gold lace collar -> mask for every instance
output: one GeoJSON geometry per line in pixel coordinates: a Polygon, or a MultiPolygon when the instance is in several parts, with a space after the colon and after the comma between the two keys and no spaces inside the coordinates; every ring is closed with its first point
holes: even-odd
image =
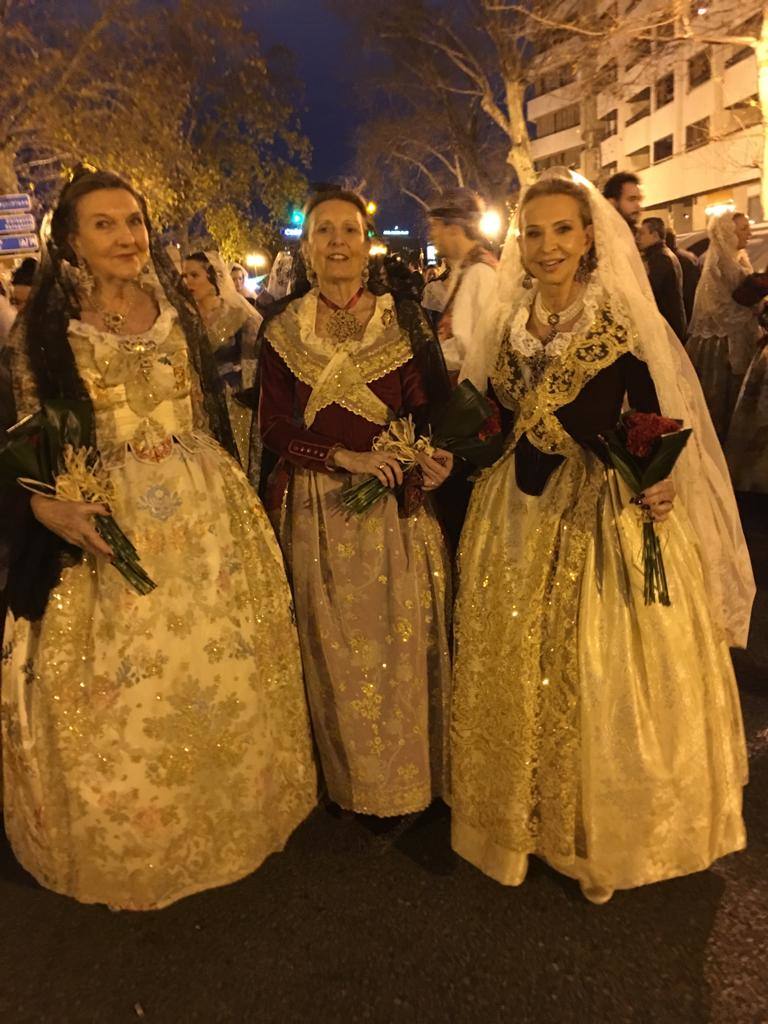
{"type": "Polygon", "coordinates": [[[385,425],[390,419],[390,410],[367,385],[400,367],[413,356],[409,336],[399,327],[391,294],[377,296],[374,311],[362,338],[339,345],[319,336],[315,330],[319,292],[314,288],[307,295],[292,303],[268,325],[267,336],[270,343],[296,377],[311,388],[312,392],[304,414],[305,425],[309,427],[321,410],[334,403],[378,425],[385,425]]]}

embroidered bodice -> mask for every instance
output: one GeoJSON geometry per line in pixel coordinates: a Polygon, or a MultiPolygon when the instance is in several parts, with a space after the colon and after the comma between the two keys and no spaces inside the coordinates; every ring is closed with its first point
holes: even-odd
{"type": "Polygon", "coordinates": [[[381,426],[385,425],[390,417],[388,409],[367,385],[404,365],[413,355],[409,339],[397,322],[392,295],[377,296],[374,311],[362,337],[339,345],[315,332],[319,292],[314,289],[292,304],[269,325],[267,336],[270,343],[296,377],[313,390],[304,414],[305,425],[310,428],[318,413],[334,403],[381,426]]]}
{"type": "Polygon", "coordinates": [[[170,454],[173,438],[188,444],[202,427],[197,381],[190,367],[186,341],[173,307],[164,304],[156,321],[148,331],[139,334],[117,335],[97,328],[80,320],[70,320],[68,335],[81,377],[93,402],[98,447],[106,464],[111,466],[128,449],[138,458],[156,461],[170,454]]]}
{"type": "Polygon", "coordinates": [[[604,296],[589,296],[583,314],[571,332],[564,332],[546,346],[526,330],[529,308],[518,310],[502,341],[491,383],[496,398],[511,415],[503,416],[511,437],[507,454],[515,456],[517,485],[528,494],[540,494],[549,476],[565,457],[577,456],[585,448],[601,455],[600,434],[616,425],[625,396],[636,410],[659,412],[658,399],[646,364],[635,355],[635,333],[620,309],[612,306],[604,296]]]}

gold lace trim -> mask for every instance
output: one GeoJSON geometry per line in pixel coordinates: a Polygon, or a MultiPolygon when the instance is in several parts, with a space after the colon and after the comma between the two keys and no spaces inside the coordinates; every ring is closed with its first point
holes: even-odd
{"type": "Polygon", "coordinates": [[[309,427],[321,410],[334,403],[378,425],[385,425],[390,419],[390,410],[367,385],[405,364],[413,356],[408,334],[400,328],[395,317],[386,315],[392,304],[391,296],[378,300],[372,319],[362,339],[336,346],[314,334],[314,315],[316,311],[317,294],[312,292],[297,302],[292,304],[269,324],[268,341],[298,379],[313,389],[304,414],[305,425],[309,427]]]}
{"type": "Polygon", "coordinates": [[[517,411],[512,449],[523,434],[543,453],[572,455],[578,447],[562,426],[555,414],[559,409],[575,400],[586,384],[632,348],[627,329],[614,318],[610,308],[606,306],[598,311],[591,326],[584,336],[575,337],[572,344],[559,356],[548,359],[544,353],[544,367],[540,380],[531,388],[524,373],[525,365],[533,370],[542,355],[525,356],[503,343],[493,380],[494,390],[504,405],[517,411]]]}

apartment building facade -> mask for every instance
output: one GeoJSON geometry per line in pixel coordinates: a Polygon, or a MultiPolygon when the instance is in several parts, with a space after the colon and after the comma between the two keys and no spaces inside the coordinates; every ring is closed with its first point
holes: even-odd
{"type": "MultiPolygon", "coordinates": [[[[534,126],[532,152],[537,171],[558,164],[573,167],[600,184],[617,170],[633,170],[641,177],[645,209],[660,213],[678,233],[703,229],[711,211],[732,205],[757,221],[764,219],[759,196],[763,130],[757,99],[758,68],[754,51],[748,47],[669,40],[673,26],[660,24],[639,38],[630,31],[607,37],[606,44],[584,60],[584,40],[575,35],[544,54],[526,114],[534,126]]],[[[691,9],[695,28],[714,34],[750,35],[759,30],[760,11],[755,4],[742,4],[739,24],[734,24],[732,3],[702,2],[691,9]]],[[[629,26],[643,22],[644,0],[619,0],[621,22],[629,26]]]]}

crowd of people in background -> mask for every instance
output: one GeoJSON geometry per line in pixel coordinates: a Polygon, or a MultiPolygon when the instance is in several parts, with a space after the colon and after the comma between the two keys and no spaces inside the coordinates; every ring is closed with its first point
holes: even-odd
{"type": "Polygon", "coordinates": [[[41,883],[60,893],[122,909],[149,909],[242,877],[281,847],[317,801],[316,777],[333,813],[356,815],[375,833],[405,826],[436,797],[451,803],[454,850],[503,885],[520,885],[533,855],[575,880],[594,905],[625,889],[700,870],[745,844],[741,807],[747,756],[728,644],[746,644],[754,583],[721,441],[739,486],[767,491],[768,382],[762,313],[768,282],[747,260],[749,220],[732,210],[713,219],[702,272],[656,215],[644,217],[638,176],[616,174],[601,192],[570,172],[550,173],[524,191],[500,254],[481,235],[482,200],[466,187],[446,190],[428,206],[428,231],[441,263],[425,269],[421,256],[370,256],[372,225],[363,198],[338,186],[309,197],[299,250],[279,253],[259,295],[248,292],[246,268],[206,249],[179,255],[153,231],[143,197],[121,177],[82,168],[61,191],[42,263],[26,260],[14,271],[0,314],[0,399],[3,429],[56,401],[87,409],[83,445],[99,455],[54,495],[15,488],[0,539],[0,584],[9,611],[2,666],[4,819],[16,857],[41,883]],[[635,495],[609,467],[603,439],[628,403],[638,414],[679,419],[696,434],[674,474],[635,495]],[[432,436],[432,425],[457,393],[484,404],[477,443],[499,433],[505,445],[480,474],[432,436]],[[109,513],[125,528],[154,586],[136,593],[110,564],[116,554],[99,528],[109,513]],[[671,602],[649,602],[638,560],[649,523],[661,530],[671,602]],[[348,503],[358,487],[377,490],[363,512],[348,503]]]}
{"type": "Polygon", "coordinates": [[[602,192],[627,222],[642,254],[657,307],[684,345],[698,375],[717,434],[725,449],[736,489],[768,494],[768,427],[767,352],[768,322],[763,311],[768,294],[768,275],[754,271],[747,249],[752,236],[750,220],[743,212],[730,208],[714,214],[708,223],[706,245],[698,259],[693,253],[677,247],[676,235],[658,215],[643,217],[640,178],[632,172],[619,172],[609,179],[602,192]]]}

